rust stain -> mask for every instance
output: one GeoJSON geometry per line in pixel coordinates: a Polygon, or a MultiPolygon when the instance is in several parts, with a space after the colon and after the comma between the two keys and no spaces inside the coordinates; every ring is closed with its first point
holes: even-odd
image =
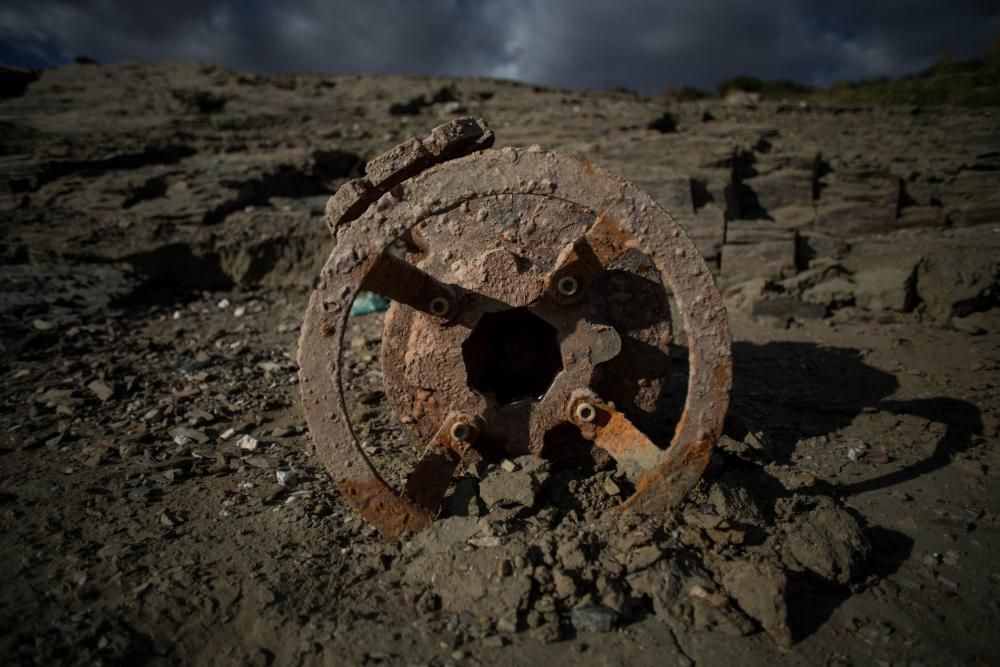
{"type": "Polygon", "coordinates": [[[634,241],[633,237],[621,229],[620,225],[607,213],[602,213],[588,232],[586,236],[587,241],[597,256],[601,264],[607,264],[628,250],[634,241]]]}
{"type": "Polygon", "coordinates": [[[622,414],[616,411],[609,414],[600,411],[608,416],[603,425],[599,423],[595,429],[595,441],[617,460],[659,455],[660,450],[651,441],[638,431],[634,425],[622,414]]]}
{"type": "Polygon", "coordinates": [[[425,529],[433,522],[433,514],[414,504],[407,502],[378,478],[363,481],[348,479],[338,481],[338,487],[349,505],[370,523],[375,526],[384,537],[395,539],[407,533],[416,533],[425,529]]]}

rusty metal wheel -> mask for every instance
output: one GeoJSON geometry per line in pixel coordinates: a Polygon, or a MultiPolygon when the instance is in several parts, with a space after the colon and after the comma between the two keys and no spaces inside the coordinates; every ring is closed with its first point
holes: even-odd
{"type": "Polygon", "coordinates": [[[435,129],[427,139],[408,141],[369,163],[366,178],[346,184],[330,201],[327,218],[338,239],[306,311],[299,346],[300,380],[305,413],[319,455],[349,504],[389,538],[424,529],[433,521],[457,467],[468,456],[541,455],[548,434],[570,425],[610,455],[635,481],[635,492],[622,506],[649,514],[675,506],[701,476],[721,431],[731,382],[730,336],[720,296],[703,260],[673,219],[645,194],[591,163],[537,149],[486,150],[494,137],[482,122],[463,118],[435,129]],[[379,292],[394,302],[386,316],[382,360],[387,396],[404,422],[428,443],[401,490],[389,486],[364,454],[349,425],[340,375],[342,339],[351,304],[360,290],[379,292]],[[672,339],[668,288],[674,299],[688,340],[689,373],[684,408],[665,447],[642,433],[655,428],[672,339]],[[404,240],[410,251],[403,258],[388,251],[395,241],[404,240]]]}

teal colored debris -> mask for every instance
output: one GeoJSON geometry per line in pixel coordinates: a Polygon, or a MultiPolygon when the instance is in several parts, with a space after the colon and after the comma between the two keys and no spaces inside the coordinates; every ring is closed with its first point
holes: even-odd
{"type": "Polygon", "coordinates": [[[351,305],[350,316],[362,315],[386,310],[390,306],[390,301],[382,296],[371,292],[361,292],[351,305]]]}

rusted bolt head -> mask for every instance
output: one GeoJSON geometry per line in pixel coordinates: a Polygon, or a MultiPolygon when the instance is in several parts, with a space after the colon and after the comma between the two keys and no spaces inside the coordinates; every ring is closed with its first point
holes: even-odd
{"type": "Polygon", "coordinates": [[[450,311],[450,304],[448,300],[442,297],[435,297],[430,301],[429,308],[431,314],[437,317],[443,317],[450,311]]]}
{"type": "Polygon", "coordinates": [[[466,442],[472,437],[472,429],[470,425],[464,422],[455,422],[451,428],[451,435],[454,440],[461,442],[466,442]]]}
{"type": "Polygon", "coordinates": [[[557,291],[564,296],[572,296],[576,294],[579,288],[578,282],[576,278],[570,275],[567,275],[560,277],[557,283],[557,291]]]}
{"type": "Polygon", "coordinates": [[[593,421],[597,415],[597,411],[595,407],[589,403],[585,402],[580,402],[575,409],[575,416],[577,420],[583,423],[589,423],[593,421]]]}

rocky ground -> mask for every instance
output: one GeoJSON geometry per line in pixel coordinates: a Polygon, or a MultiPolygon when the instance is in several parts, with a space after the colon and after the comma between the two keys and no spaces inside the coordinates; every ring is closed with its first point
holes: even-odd
{"type": "MultiPolygon", "coordinates": [[[[0,392],[1,654],[7,664],[522,664],[541,661],[604,664],[992,664],[1000,657],[992,634],[1000,617],[997,371],[1000,277],[1000,111],[923,108],[833,108],[740,99],[677,103],[665,98],[538,88],[494,80],[242,74],[200,65],[73,65],[43,73],[21,93],[0,102],[0,316],[0,392]],[[601,453],[584,449],[558,460],[523,459],[465,469],[430,531],[388,543],[348,509],[314,458],[298,400],[295,347],[306,297],[333,242],[322,219],[326,199],[373,156],[458,114],[486,118],[502,146],[539,144],[600,163],[648,191],[688,230],[718,276],[733,325],[736,380],[726,433],[702,482],[676,515],[645,521],[613,511],[627,483],[601,453]]],[[[369,455],[392,476],[402,471],[416,444],[385,402],[378,361],[382,315],[354,318],[344,363],[352,422],[369,455]]],[[[683,379],[686,353],[678,346],[673,361],[683,379]]]]}

